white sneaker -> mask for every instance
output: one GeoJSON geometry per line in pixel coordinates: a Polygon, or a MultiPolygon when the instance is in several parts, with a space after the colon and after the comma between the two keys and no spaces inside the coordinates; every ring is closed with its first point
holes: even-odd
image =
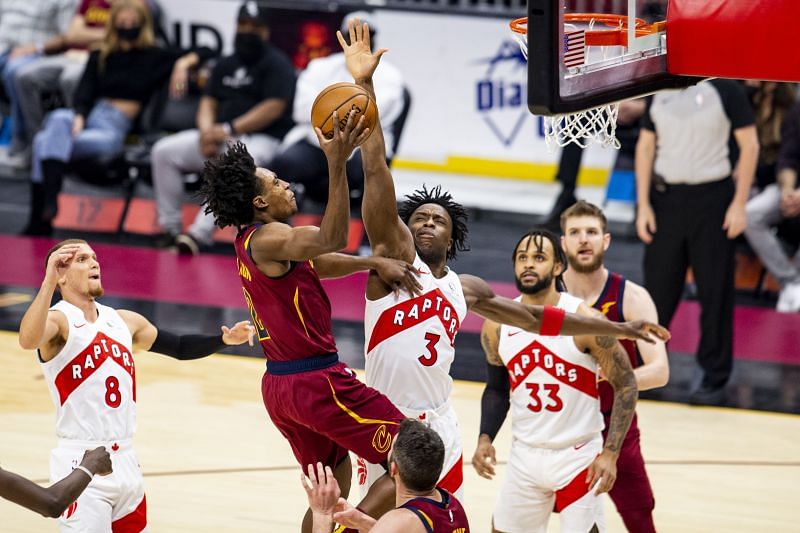
{"type": "Polygon", "coordinates": [[[17,169],[25,169],[29,168],[31,163],[30,161],[31,155],[30,151],[24,149],[20,151],[13,152],[7,149],[0,151],[0,165],[17,169]]]}
{"type": "Polygon", "coordinates": [[[784,313],[792,313],[800,311],[800,282],[794,282],[786,285],[781,291],[779,295],[776,311],[784,313]]]}

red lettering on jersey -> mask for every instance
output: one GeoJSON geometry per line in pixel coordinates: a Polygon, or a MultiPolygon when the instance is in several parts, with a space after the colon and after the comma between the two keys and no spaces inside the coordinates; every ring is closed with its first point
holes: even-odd
{"type": "Polygon", "coordinates": [[[133,401],[136,401],[135,370],[133,357],[126,347],[122,344],[100,332],[98,332],[92,341],[69,362],[59,373],[55,379],[55,384],[59,394],[61,406],[65,403],[72,392],[76,389],[107,361],[110,360],[116,363],[131,375],[132,381],[133,401]]]}
{"type": "Polygon", "coordinates": [[[514,390],[525,381],[528,376],[537,368],[541,368],[562,383],[588,395],[593,398],[598,398],[597,380],[596,374],[585,367],[571,363],[559,357],[536,340],[535,340],[516,354],[506,365],[509,375],[512,390],[514,390]]]}
{"type": "Polygon", "coordinates": [[[460,326],[460,322],[456,310],[450,303],[438,287],[437,288],[424,294],[399,303],[383,312],[378,319],[372,333],[368,346],[368,352],[374,349],[377,345],[399,333],[424,322],[430,318],[437,317],[443,326],[444,332],[449,339],[452,347],[457,332],[460,326]]]}

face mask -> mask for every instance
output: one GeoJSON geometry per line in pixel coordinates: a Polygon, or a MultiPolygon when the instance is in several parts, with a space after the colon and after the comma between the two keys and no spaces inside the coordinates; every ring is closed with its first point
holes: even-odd
{"type": "Polygon", "coordinates": [[[116,29],[118,37],[122,41],[132,42],[137,40],[141,32],[142,28],[141,26],[133,26],[135,27],[121,28],[116,29]]]}
{"type": "Polygon", "coordinates": [[[247,32],[238,32],[235,37],[235,41],[234,45],[235,53],[246,65],[252,65],[256,63],[262,58],[264,50],[264,42],[258,34],[247,32]]]}

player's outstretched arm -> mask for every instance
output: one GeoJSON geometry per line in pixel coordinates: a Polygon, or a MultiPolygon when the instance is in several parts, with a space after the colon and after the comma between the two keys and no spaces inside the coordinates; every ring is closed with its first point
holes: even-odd
{"type": "MultiPolygon", "coordinates": [[[[378,255],[413,261],[415,253],[413,239],[406,225],[399,219],[396,200],[396,194],[392,176],[386,160],[385,141],[378,114],[373,134],[364,143],[361,148],[365,177],[364,192],[362,203],[362,216],[370,243],[374,251],[378,255]]],[[[348,69],[357,84],[366,90],[374,102],[377,101],[372,77],[385,50],[381,48],[372,54],[368,25],[362,24],[357,19],[349,23],[349,45],[340,33],[336,33],[344,52],[348,69]]]]}
{"type": "MultiPolygon", "coordinates": [[[[587,477],[587,482],[591,487],[599,480],[595,493],[599,494],[611,490],[616,479],[616,462],[621,450],[622,444],[635,412],[638,395],[636,380],[628,355],[618,341],[610,336],[596,335],[575,337],[576,346],[582,351],[586,351],[596,358],[606,378],[614,390],[614,401],[603,451],[590,466],[587,477]]],[[[589,316],[591,312],[584,304],[577,312],[589,316]]]]}
{"type": "Polygon", "coordinates": [[[322,463],[317,462],[316,466],[311,464],[307,465],[308,478],[301,470],[301,483],[307,495],[309,506],[312,512],[312,533],[328,533],[332,532],[334,511],[340,498],[341,491],[332,469],[328,466],[323,467],[322,463]]]}
{"type": "Polygon", "coordinates": [[[478,443],[472,459],[472,464],[478,474],[487,479],[491,479],[495,475],[496,455],[493,441],[505,421],[510,404],[510,384],[508,374],[498,351],[500,325],[490,320],[486,320],[481,330],[481,344],[485,353],[487,362],[487,379],[481,402],[481,408],[480,427],[478,443]]]}
{"type": "Polygon", "coordinates": [[[363,142],[370,130],[364,126],[363,116],[358,122],[354,122],[352,113],[348,113],[345,127],[340,129],[338,113],[333,112],[333,136],[327,140],[319,128],[315,128],[321,147],[327,158],[329,174],[329,186],[328,201],[323,218],[319,227],[314,226],[292,227],[285,224],[272,223],[255,231],[249,245],[254,261],[260,265],[270,261],[302,261],[315,258],[326,253],[338,251],[347,245],[349,229],[350,202],[346,171],[346,162],[353,150],[363,142]]]}
{"type": "Polygon", "coordinates": [[[212,335],[199,335],[195,334],[179,335],[162,329],[158,329],[141,314],[126,310],[118,310],[119,314],[123,319],[131,332],[134,350],[141,350],[154,352],[181,360],[191,360],[206,357],[215,353],[229,345],[238,345],[248,341],[252,347],[255,330],[249,321],[242,321],[237,323],[231,328],[221,326],[222,334],[212,335]]]}
{"type": "MultiPolygon", "coordinates": [[[[658,340],[652,344],[637,340],[637,347],[642,359],[643,364],[634,369],[638,389],[642,391],[665,386],[669,380],[669,364],[666,344],[662,341],[658,340]]],[[[646,289],[630,281],[626,281],[623,305],[627,319],[642,320],[658,324],[658,314],[655,304],[646,289]]]]}
{"type": "Polygon", "coordinates": [[[74,469],[70,474],[50,487],[44,488],[19,475],[0,469],[0,497],[22,506],[46,517],[57,518],[79,497],[92,480],[94,475],[106,475],[111,473],[112,467],[110,456],[104,446],[85,453],[79,468],[74,469]]]}
{"type": "Polygon", "coordinates": [[[546,335],[602,335],[654,342],[653,337],[663,340],[669,340],[669,332],[657,324],[641,321],[618,323],[599,318],[568,313],[554,307],[527,305],[495,294],[487,282],[475,276],[462,274],[460,278],[468,308],[477,314],[502,324],[514,326],[530,332],[546,335]]]}
{"type": "Polygon", "coordinates": [[[367,530],[359,529],[359,532],[368,531],[371,533],[425,533],[427,530],[418,516],[413,512],[407,509],[395,509],[390,511],[381,517],[372,528],[367,530]]]}
{"type": "Polygon", "coordinates": [[[382,281],[397,292],[403,290],[415,295],[421,294],[422,288],[417,278],[419,272],[410,262],[377,256],[361,257],[338,253],[331,253],[320,256],[314,260],[313,265],[319,277],[325,279],[344,277],[359,272],[374,270],[382,281]]]}
{"type": "Polygon", "coordinates": [[[20,325],[19,344],[24,349],[43,349],[41,355],[46,362],[59,350],[48,350],[48,344],[57,343],[59,339],[64,343],[68,330],[68,326],[65,316],[59,312],[49,312],[52,298],[59,281],[68,265],[73,259],[80,248],[81,244],[72,244],[62,246],[48,258],[44,279],[36,296],[24,315],[20,325]]]}

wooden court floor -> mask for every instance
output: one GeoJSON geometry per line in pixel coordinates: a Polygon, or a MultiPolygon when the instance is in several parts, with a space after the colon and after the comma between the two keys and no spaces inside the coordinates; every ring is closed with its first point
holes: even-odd
{"type": "MultiPolygon", "coordinates": [[[[305,497],[299,485],[299,471],[288,446],[268,421],[258,391],[264,362],[249,357],[219,356],[192,362],[181,362],[145,352],[137,357],[138,430],[135,443],[145,476],[151,532],[295,532],[305,507],[305,497]]],[[[693,408],[679,404],[640,402],[639,411],[644,451],[656,496],[656,523],[661,532],[800,532],[800,417],[731,409],[693,408]]],[[[0,463],[3,467],[44,483],[48,477],[48,452],[54,444],[54,409],[33,352],[18,349],[16,333],[0,332],[0,463]]],[[[491,512],[505,468],[499,467],[499,480],[482,480],[465,464],[466,506],[474,533],[488,532],[491,512]]],[[[460,418],[467,461],[471,456],[477,436],[481,384],[457,382],[452,400],[460,418]]],[[[0,529],[3,533],[56,531],[56,523],[2,501],[0,505],[0,529]]],[[[501,464],[508,456],[510,440],[507,423],[496,441],[501,464]]],[[[608,531],[625,531],[609,501],[606,510],[608,531]]],[[[558,519],[552,519],[550,531],[558,531],[558,519]]]]}

